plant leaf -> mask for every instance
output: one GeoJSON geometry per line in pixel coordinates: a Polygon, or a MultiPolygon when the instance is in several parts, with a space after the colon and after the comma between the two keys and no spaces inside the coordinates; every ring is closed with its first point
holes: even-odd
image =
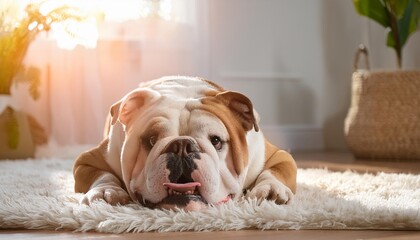
{"type": "Polygon", "coordinates": [[[411,33],[417,31],[420,27],[420,0],[414,0],[413,7],[412,15],[410,23],[409,32],[411,33]]]}
{"type": "Polygon", "coordinates": [[[406,10],[408,4],[410,0],[393,0],[395,3],[395,13],[398,19],[400,19],[404,14],[406,10]]]}
{"type": "MultiPolygon", "coordinates": [[[[401,48],[403,48],[411,34],[415,32],[418,28],[419,27],[420,13],[420,0],[408,0],[408,5],[407,3],[406,8],[401,18],[397,20],[398,30],[398,36],[401,48]]],[[[395,48],[395,42],[392,38],[392,34],[388,32],[387,46],[395,48]]]]}
{"type": "Polygon", "coordinates": [[[394,39],[393,36],[392,31],[388,31],[387,38],[387,46],[395,49],[396,48],[396,44],[394,39]]]}
{"type": "Polygon", "coordinates": [[[39,87],[41,82],[40,79],[40,74],[41,74],[39,69],[35,67],[31,66],[27,69],[26,73],[26,77],[29,79],[30,83],[29,87],[29,91],[31,95],[34,100],[38,100],[40,96],[39,87]]]}
{"type": "Polygon", "coordinates": [[[360,15],[366,16],[372,19],[377,22],[381,25],[385,27],[385,28],[390,26],[390,22],[385,5],[383,5],[383,2],[379,0],[353,0],[354,6],[357,11],[360,15]]]}
{"type": "Polygon", "coordinates": [[[18,147],[19,143],[19,128],[18,121],[15,115],[15,111],[12,108],[8,107],[6,109],[6,129],[6,135],[8,139],[8,145],[11,149],[15,149],[18,147]]]}

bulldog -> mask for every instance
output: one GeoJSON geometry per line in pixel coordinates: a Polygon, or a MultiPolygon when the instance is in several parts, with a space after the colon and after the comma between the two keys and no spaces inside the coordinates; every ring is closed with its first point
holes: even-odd
{"type": "Polygon", "coordinates": [[[273,200],[278,204],[286,204],[291,201],[296,191],[296,180],[297,168],[294,160],[288,152],[279,149],[268,141],[258,127],[259,118],[250,100],[241,93],[226,90],[212,82],[199,78],[177,76],[179,77],[167,77],[144,83],[126,95],[111,107],[102,143],[97,147],[80,155],[75,162],[73,170],[75,182],[75,192],[84,193],[81,203],[90,204],[96,200],[103,200],[111,204],[126,204],[133,200],[147,207],[166,209],[182,208],[188,211],[199,210],[211,205],[217,205],[240,198],[244,194],[250,198],[264,198],[273,200]]]}

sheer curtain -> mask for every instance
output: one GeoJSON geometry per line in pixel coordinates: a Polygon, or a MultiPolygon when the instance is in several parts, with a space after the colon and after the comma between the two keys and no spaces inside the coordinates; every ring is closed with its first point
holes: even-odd
{"type": "MultiPolygon", "coordinates": [[[[87,49],[79,46],[71,50],[60,49],[51,37],[40,37],[31,45],[25,63],[37,66],[41,69],[42,76],[41,97],[37,102],[25,96],[25,86],[19,86],[14,89],[14,96],[20,108],[31,113],[49,133],[50,141],[61,145],[90,144],[98,143],[101,139],[105,120],[111,105],[139,83],[166,75],[194,75],[207,77],[209,73],[208,14],[206,1],[185,0],[161,1],[171,7],[166,9],[168,18],[160,17],[127,19],[123,21],[111,18],[99,25],[99,38],[95,49],[87,49]]],[[[134,1],[118,1],[118,7],[123,10],[125,2],[127,8],[134,1]]],[[[102,1],[105,6],[108,1],[102,1]]]]}

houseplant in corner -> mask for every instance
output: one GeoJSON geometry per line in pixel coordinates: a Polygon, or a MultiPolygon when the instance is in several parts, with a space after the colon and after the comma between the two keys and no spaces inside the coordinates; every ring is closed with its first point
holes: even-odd
{"type": "Polygon", "coordinates": [[[403,48],[410,36],[418,29],[420,22],[420,0],[353,0],[355,8],[359,14],[370,18],[384,27],[388,32],[386,44],[395,50],[398,70],[369,71],[367,49],[362,46],[356,54],[354,72],[352,78],[352,94],[351,105],[345,121],[345,138],[350,149],[356,157],[363,158],[410,159],[420,159],[420,71],[410,70],[401,70],[403,61],[403,48]],[[358,64],[359,54],[364,54],[366,59],[366,70],[358,70],[358,64]]]}
{"type": "Polygon", "coordinates": [[[52,8],[47,8],[45,4],[49,1],[44,1],[36,2],[26,5],[24,14],[20,16],[19,1],[0,6],[0,159],[23,158],[32,157],[35,151],[34,142],[46,142],[46,137],[43,131],[33,118],[13,107],[11,99],[11,90],[14,84],[18,82],[25,82],[29,84],[29,92],[35,101],[39,96],[38,87],[40,84],[40,73],[38,69],[24,65],[24,58],[31,43],[37,36],[41,32],[50,30],[53,24],[70,19],[81,21],[83,17],[76,8],[65,6],[60,6],[52,8]]]}

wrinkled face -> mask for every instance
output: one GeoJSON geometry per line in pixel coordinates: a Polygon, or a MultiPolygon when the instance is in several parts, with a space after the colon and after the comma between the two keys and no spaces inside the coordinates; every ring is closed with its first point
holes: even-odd
{"type": "Polygon", "coordinates": [[[126,128],[126,137],[123,149],[123,161],[129,161],[131,164],[123,164],[123,172],[125,176],[130,176],[126,183],[131,196],[147,206],[171,209],[176,206],[190,210],[200,209],[206,204],[217,204],[225,202],[241,193],[243,181],[235,170],[230,147],[230,137],[224,123],[212,113],[201,108],[201,104],[198,100],[178,101],[171,99],[161,100],[139,113],[126,128]]]}
{"type": "Polygon", "coordinates": [[[191,81],[188,86],[170,81],[165,83],[133,90],[122,99],[111,107],[112,125],[119,123],[114,129],[123,129],[123,131],[117,130],[112,139],[115,140],[120,153],[120,163],[112,165],[114,169],[122,178],[131,198],[149,207],[172,209],[176,207],[183,208],[187,210],[198,210],[210,204],[215,205],[225,202],[233,198],[240,196],[247,172],[248,152],[246,137],[247,132],[252,130],[259,131],[252,104],[247,97],[239,93],[217,89],[208,91],[209,86],[205,82],[196,81],[194,87],[191,81]]]}

